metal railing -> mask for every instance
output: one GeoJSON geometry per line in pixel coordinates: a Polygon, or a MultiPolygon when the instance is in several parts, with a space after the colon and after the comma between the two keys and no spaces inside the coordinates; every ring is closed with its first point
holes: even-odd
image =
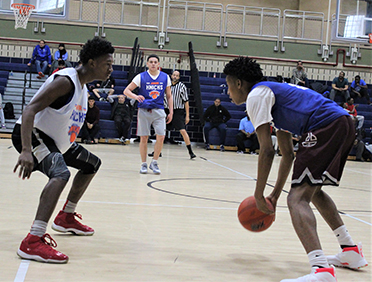
{"type": "Polygon", "coordinates": [[[169,0],[168,5],[166,25],[166,38],[168,38],[168,30],[174,30],[190,32],[191,31],[212,34],[217,34],[219,38],[217,42],[217,46],[221,46],[223,17],[223,5],[218,3],[208,3],[191,1],[169,0]]]}
{"type": "Polygon", "coordinates": [[[283,23],[282,40],[281,51],[285,51],[284,44],[284,39],[298,40],[318,42],[321,44],[323,43],[324,16],[324,13],[316,12],[303,11],[289,10],[285,9],[283,13],[283,23]]]}
{"type": "Polygon", "coordinates": [[[274,50],[278,48],[280,35],[280,21],[281,13],[280,9],[245,6],[227,4],[226,8],[224,42],[224,47],[227,47],[227,35],[252,36],[267,38],[277,39],[277,45],[274,50]]]}

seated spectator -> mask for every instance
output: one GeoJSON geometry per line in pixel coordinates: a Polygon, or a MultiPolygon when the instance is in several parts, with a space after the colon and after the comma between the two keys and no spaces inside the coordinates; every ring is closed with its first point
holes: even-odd
{"type": "Polygon", "coordinates": [[[52,63],[50,72],[54,74],[54,70],[58,68],[59,64],[60,61],[64,61],[66,67],[72,67],[72,65],[69,61],[68,58],[68,54],[63,43],[60,43],[58,49],[54,54],[54,58],[53,63],[52,63]]]}
{"type": "Polygon", "coordinates": [[[237,153],[240,154],[244,154],[245,150],[245,145],[244,141],[247,140],[251,140],[251,144],[250,147],[248,147],[251,153],[255,153],[255,150],[259,148],[259,144],[255,130],[254,126],[250,120],[248,115],[242,119],[241,120],[239,126],[239,131],[237,135],[236,134],[237,148],[238,146],[237,153]]]}
{"type": "Polygon", "coordinates": [[[0,92],[0,115],[1,129],[6,129],[5,118],[3,109],[2,104],[2,95],[0,92]]]}
{"type": "Polygon", "coordinates": [[[365,144],[362,140],[365,136],[363,136],[363,131],[361,130],[357,130],[356,134],[356,138],[354,142],[354,147],[356,150],[356,161],[362,161],[360,162],[367,161],[371,162],[372,160],[372,155],[371,151],[369,151],[365,144]]]}
{"type": "Polygon", "coordinates": [[[131,102],[128,102],[125,95],[112,95],[108,96],[108,100],[112,105],[111,116],[111,120],[114,120],[115,124],[119,137],[119,141],[125,145],[129,140],[130,135],[129,134],[129,130],[131,126],[133,116],[134,108],[131,102]],[[118,97],[117,101],[113,100],[118,97]]]}
{"type": "Polygon", "coordinates": [[[99,108],[95,105],[95,101],[93,97],[89,97],[88,100],[88,108],[85,119],[84,124],[81,130],[82,141],[87,144],[96,144],[95,139],[100,129],[99,122],[100,116],[100,112],[99,108]]]}
{"type": "Polygon", "coordinates": [[[355,80],[351,83],[350,87],[351,89],[351,93],[350,93],[353,98],[360,97],[365,97],[367,101],[367,102],[370,106],[371,104],[370,98],[368,92],[368,87],[366,83],[363,79],[361,79],[359,75],[355,75],[355,80]]]}
{"type": "Polygon", "coordinates": [[[357,129],[361,129],[364,123],[364,116],[358,115],[357,112],[356,107],[359,105],[354,105],[354,99],[350,97],[349,97],[347,101],[344,105],[344,107],[347,111],[353,118],[355,120],[356,126],[357,129]]]}
{"type": "Polygon", "coordinates": [[[94,88],[93,87],[92,91],[96,98],[100,101],[106,101],[108,96],[113,95],[114,93],[115,81],[111,74],[110,77],[105,81],[98,82],[94,88]]]}
{"type": "Polygon", "coordinates": [[[38,75],[37,78],[40,79],[45,76],[46,71],[48,67],[51,67],[51,54],[50,49],[48,45],[46,45],[44,40],[40,40],[39,44],[34,48],[31,60],[30,61],[27,65],[30,66],[33,62],[36,66],[37,71],[38,75]]]}
{"type": "Polygon", "coordinates": [[[308,83],[307,74],[305,71],[302,61],[299,60],[297,63],[297,67],[292,71],[291,83],[294,84],[308,87],[308,83]]]}
{"type": "Polygon", "coordinates": [[[333,79],[332,84],[332,89],[330,93],[330,97],[329,98],[333,101],[335,100],[335,96],[337,95],[341,95],[344,97],[345,103],[350,96],[348,89],[348,81],[345,77],[345,74],[342,70],[339,74],[339,76],[333,79]]]}
{"type": "Polygon", "coordinates": [[[66,67],[65,62],[64,60],[60,60],[59,62],[58,60],[58,68],[57,68],[51,73],[53,74],[58,71],[65,68],[66,67]]]}
{"type": "Polygon", "coordinates": [[[208,107],[204,113],[203,117],[205,121],[204,130],[204,136],[207,150],[210,150],[209,135],[209,131],[214,128],[218,129],[220,137],[220,150],[224,152],[224,145],[226,137],[226,131],[227,127],[226,122],[230,120],[231,116],[227,109],[221,105],[221,101],[218,97],[214,102],[214,104],[208,107]]]}

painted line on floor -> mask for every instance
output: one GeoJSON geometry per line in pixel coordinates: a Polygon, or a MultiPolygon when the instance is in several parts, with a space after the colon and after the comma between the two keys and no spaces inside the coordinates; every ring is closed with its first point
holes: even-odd
{"type": "Polygon", "coordinates": [[[30,262],[29,260],[22,260],[18,269],[14,282],[23,282],[25,279],[28,269],[30,262]]]}

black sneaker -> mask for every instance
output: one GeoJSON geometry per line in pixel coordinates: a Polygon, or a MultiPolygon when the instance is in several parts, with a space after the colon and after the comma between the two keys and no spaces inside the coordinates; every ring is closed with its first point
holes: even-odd
{"type": "MultiPolygon", "coordinates": [[[[153,157],[154,156],[154,152],[148,154],[149,157],[153,157]]],[[[162,153],[160,153],[159,157],[162,157],[162,153]]]]}
{"type": "Polygon", "coordinates": [[[220,151],[223,152],[225,151],[224,145],[220,145],[220,151]]]}
{"type": "Polygon", "coordinates": [[[194,153],[190,153],[190,159],[196,158],[196,155],[194,153]]]}

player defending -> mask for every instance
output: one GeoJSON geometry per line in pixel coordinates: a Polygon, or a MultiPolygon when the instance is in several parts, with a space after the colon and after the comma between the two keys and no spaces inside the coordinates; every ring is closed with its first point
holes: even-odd
{"type": "Polygon", "coordinates": [[[160,63],[157,55],[152,54],[148,57],[147,62],[148,71],[138,74],[126,88],[124,91],[124,95],[138,101],[138,112],[137,117],[138,121],[137,134],[140,138],[140,143],[139,147],[142,162],[140,172],[142,174],[146,174],[148,170],[146,161],[147,155],[147,142],[150,135],[151,124],[155,130],[156,138],[156,142],[154,148],[154,154],[153,159],[149,167],[156,174],[161,174],[157,161],[162,149],[165,137],[166,121],[168,125],[171,121],[173,116],[173,101],[170,88],[171,84],[169,76],[165,73],[159,70],[160,63]],[[167,117],[164,111],[164,93],[166,96],[170,111],[167,117]],[[138,87],[139,89],[138,95],[131,92],[138,87]]]}
{"type": "Polygon", "coordinates": [[[355,132],[353,123],[347,112],[332,101],[309,89],[289,84],[262,81],[263,75],[259,64],[247,57],[239,57],[229,62],[224,69],[230,97],[236,105],[246,102],[247,111],[256,130],[260,146],[256,187],[254,195],[259,209],[268,214],[274,212],[268,208],[264,196],[264,191],[275,153],[271,142],[270,125],[272,121],[278,129],[277,138],[282,155],[277,180],[273,191],[268,197],[275,207],[291,168],[294,157],[291,132],[301,136],[292,175],[292,186],[287,199],[293,226],[308,256],[312,270],[310,274],[296,279],[286,279],[281,282],[299,282],[314,281],[331,282],[336,281],[333,265],[338,266],[345,266],[352,269],[358,269],[367,265],[367,261],[363,257],[361,245],[355,245],[342,220],[332,199],[322,189],[322,185],[331,185],[338,186],[347,157],[355,138],[355,132]],[[335,234],[343,251],[335,256],[324,256],[316,229],[316,220],[309,202],[313,203],[335,234]]]}
{"type": "Polygon", "coordinates": [[[50,76],[37,92],[23,112],[14,129],[12,139],[14,146],[20,154],[14,172],[19,168],[19,176],[23,179],[30,178],[32,172],[38,170],[46,175],[49,179],[41,194],[38,209],[33,223],[30,232],[22,242],[17,252],[22,259],[31,259],[42,262],[67,263],[68,256],[54,249],[57,245],[50,235],[46,233],[47,225],[59,198],[70,177],[68,166],[78,169],[71,188],[64,206],[55,219],[52,228],[57,231],[64,232],[72,232],[78,235],[93,235],[94,230],[76,220],[75,216],[81,219],[81,215],[77,214],[74,209],[101,165],[101,160],[81,146],[74,142],[84,122],[87,106],[86,83],[96,80],[106,80],[113,70],[112,66],[114,49],[110,42],[95,37],[84,45],[80,53],[81,66],[76,69],[72,68],[66,68],[50,76]]]}

